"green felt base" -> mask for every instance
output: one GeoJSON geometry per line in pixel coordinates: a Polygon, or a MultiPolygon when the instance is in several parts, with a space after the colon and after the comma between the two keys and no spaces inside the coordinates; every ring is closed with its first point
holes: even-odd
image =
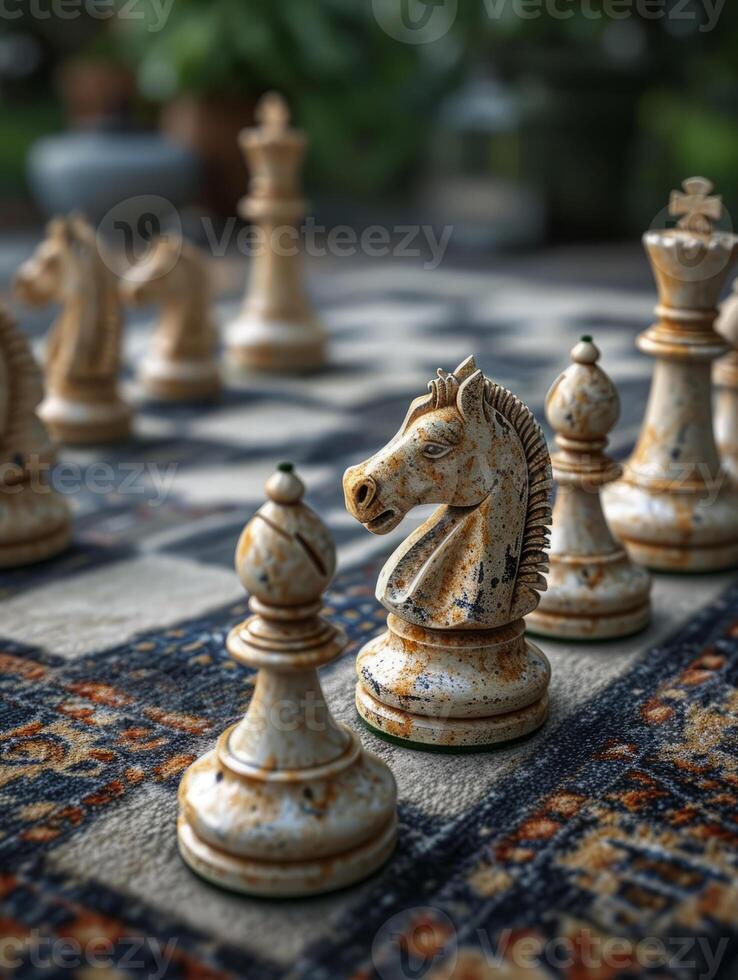
{"type": "Polygon", "coordinates": [[[473,754],[498,751],[523,742],[533,737],[544,728],[546,723],[532,732],[517,738],[498,742],[467,746],[449,745],[443,745],[406,740],[389,734],[369,724],[357,711],[356,715],[363,727],[373,734],[385,741],[394,745],[414,751],[420,751],[438,754],[473,754]]]}

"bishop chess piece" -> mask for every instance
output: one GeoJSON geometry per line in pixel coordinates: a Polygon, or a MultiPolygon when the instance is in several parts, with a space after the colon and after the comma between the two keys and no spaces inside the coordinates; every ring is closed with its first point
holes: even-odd
{"type": "Polygon", "coordinates": [[[389,612],[387,631],[364,646],[357,658],[356,708],[366,723],[380,735],[425,749],[478,749],[522,736],[540,727],[547,715],[550,668],[544,653],[526,639],[524,617],[535,609],[545,582],[551,483],[550,460],[544,436],[531,411],[507,390],[485,378],[470,357],[450,375],[441,370],[429,386],[429,395],[414,400],[398,434],[383,450],[344,474],[346,507],[371,533],[384,534],[394,529],[412,507],[428,503],[441,505],[390,557],[379,576],[376,595],[389,612]]]}
{"type": "Polygon", "coordinates": [[[118,384],[121,352],[122,318],[116,277],[99,255],[94,229],[79,216],[51,221],[45,239],[31,258],[20,267],[15,278],[15,293],[21,301],[38,306],[60,301],[63,308],[50,333],[46,353],[46,395],[39,409],[39,415],[54,441],[73,444],[110,443],[128,438],[131,431],[132,412],[119,395],[118,384]]]}
{"type": "Polygon", "coordinates": [[[206,401],[216,399],[222,389],[217,356],[217,333],[210,314],[210,294],[207,270],[203,256],[194,245],[178,237],[160,237],[151,247],[143,258],[127,272],[121,287],[123,301],[135,305],[160,303],[163,309],[150,350],[142,361],[139,370],[139,380],[143,389],[153,398],[168,401],[206,401]]]}
{"type": "Polygon", "coordinates": [[[713,430],[711,363],[728,351],[728,344],[714,330],[720,292],[738,253],[738,237],[712,229],[722,212],[721,198],[710,196],[713,186],[701,177],[685,181],[685,193],[673,192],[670,213],[681,218],[675,228],[645,233],[644,242],[657,282],[660,302],[656,309],[657,322],[637,338],[640,349],[656,359],[650,396],[639,440],[621,479],[605,489],[603,496],[609,525],[637,563],[660,570],[680,572],[713,571],[738,565],[738,494],[721,465],[713,430]]]}
{"type": "Polygon", "coordinates": [[[548,587],[537,608],[525,619],[531,631],[553,637],[597,640],[625,636],[643,629],[650,620],[650,576],[645,570],[632,564],[624,548],[614,539],[606,523],[600,499],[600,488],[621,476],[621,467],[604,453],[608,435],[620,415],[620,401],[614,384],[598,365],[600,353],[590,337],[583,337],[571,352],[572,364],[554,383],[546,398],[546,416],[555,433],[559,450],[551,459],[557,488],[549,560],[548,587]]]}
{"type": "Polygon", "coordinates": [[[306,144],[305,134],[289,127],[289,114],[285,101],[277,93],[268,93],[257,106],[258,126],[241,132],[241,144],[252,175],[249,195],[240,206],[240,214],[258,227],[257,252],[253,259],[250,283],[241,313],[227,330],[227,344],[230,355],[241,366],[255,370],[293,372],[319,368],[326,360],[326,333],[312,309],[303,284],[302,257],[299,242],[299,224],[306,211],[299,184],[299,171],[305,154],[306,144]]]}
{"type": "Polygon", "coordinates": [[[722,456],[723,464],[735,482],[738,483],[738,280],[735,281],[732,294],[723,304],[717,325],[717,329],[731,347],[731,351],[715,363],[714,379],[717,390],[715,417],[715,432],[719,450],[722,456]]]}
{"type": "Polygon", "coordinates": [[[68,545],[71,534],[71,517],[66,501],[49,484],[48,471],[54,460],[54,451],[36,414],[36,409],[42,398],[42,388],[40,374],[26,341],[17,329],[5,310],[0,309],[0,568],[14,568],[49,558],[60,552],[68,545]]]}
{"type": "Polygon", "coordinates": [[[245,528],[236,547],[236,570],[249,593],[252,616],[229,633],[226,646],[234,660],[260,670],[246,717],[223,733],[215,749],[196,761],[185,774],[180,787],[179,847],[186,862],[198,873],[218,885],[255,895],[279,897],[314,894],[346,886],[372,873],[390,856],[396,841],[396,785],[387,765],[363,750],[356,733],[334,721],[323,696],[316,668],[333,661],[346,647],[347,636],[320,616],[322,594],[334,574],[335,551],[325,525],[302,501],[304,486],[287,463],[266,484],[267,501],[245,528]]]}

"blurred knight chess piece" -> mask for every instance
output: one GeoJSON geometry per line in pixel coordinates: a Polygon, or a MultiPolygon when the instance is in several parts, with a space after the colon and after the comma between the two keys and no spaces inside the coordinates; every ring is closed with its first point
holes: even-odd
{"type": "Polygon", "coordinates": [[[385,763],[363,750],[356,733],[334,721],[322,691],[316,668],[335,660],[348,644],[344,632],[321,617],[321,600],[335,570],[335,550],[328,532],[318,516],[302,502],[304,487],[289,464],[283,464],[265,485],[268,500],[245,527],[236,549],[236,570],[249,594],[252,616],[229,633],[226,648],[236,661],[259,670],[246,717],[225,731],[214,750],[197,760],[187,771],[180,786],[179,847],[186,862],[203,877],[220,886],[255,895],[275,897],[309,895],[344,887],[369,875],[388,859],[396,843],[396,783],[385,763]]]}
{"type": "Polygon", "coordinates": [[[553,637],[598,640],[630,635],[646,627],[650,618],[650,575],[643,569],[631,563],[624,548],[614,539],[606,523],[600,499],[600,488],[621,476],[621,467],[604,453],[608,435],[620,415],[620,401],[614,384],[598,365],[600,353],[590,337],[583,337],[571,352],[572,364],[554,383],[546,398],[546,416],[555,433],[559,451],[552,457],[553,473],[557,486],[549,561],[548,587],[537,609],[528,615],[525,623],[536,633],[553,637]]]}
{"type": "Polygon", "coordinates": [[[43,396],[40,373],[26,341],[5,310],[0,308],[0,532],[0,568],[12,568],[40,561],[58,554],[68,545],[71,535],[71,517],[66,501],[49,484],[48,471],[55,458],[55,452],[35,411],[43,396]]]}
{"type": "Polygon", "coordinates": [[[722,214],[721,198],[712,196],[712,184],[703,178],[693,178],[684,182],[685,193],[673,192],[669,212],[680,219],[676,228],[648,231],[643,240],[657,282],[660,302],[656,309],[657,322],[637,338],[639,348],[656,359],[650,396],[639,440],[621,479],[603,490],[605,512],[615,536],[625,544],[633,561],[655,569],[678,572],[715,571],[738,565],[738,491],[721,465],[713,428],[711,363],[728,352],[728,344],[714,329],[720,293],[738,254],[738,237],[711,227],[722,214]]]}
{"type": "Polygon", "coordinates": [[[161,237],[153,243],[145,256],[125,274],[120,288],[123,302],[138,305],[161,303],[163,308],[150,351],[140,365],[139,378],[142,388],[153,398],[168,401],[206,401],[216,399],[222,390],[217,355],[217,334],[210,312],[210,289],[204,257],[194,245],[180,238],[161,237]]]}
{"type": "Polygon", "coordinates": [[[122,336],[122,317],[116,276],[100,257],[94,229],[80,216],[52,220],[47,229],[47,236],[31,258],[20,267],[15,278],[15,293],[22,302],[37,306],[59,301],[63,308],[48,337],[46,352],[46,395],[39,409],[39,415],[54,440],[71,444],[111,443],[128,438],[131,434],[132,412],[120,396],[118,385],[122,336]]]}
{"type": "Polygon", "coordinates": [[[299,171],[305,155],[306,139],[302,132],[290,128],[288,108],[283,98],[275,92],[263,97],[257,108],[258,127],[243,130],[241,144],[252,175],[249,196],[241,202],[240,211],[243,218],[254,223],[259,231],[257,252],[253,258],[249,285],[242,310],[227,332],[227,347],[233,361],[248,369],[281,372],[308,371],[322,366],[326,359],[326,332],[312,308],[304,286],[299,226],[306,208],[300,188],[299,171]]]}
{"type": "Polygon", "coordinates": [[[715,363],[714,379],[717,390],[715,428],[718,447],[722,455],[723,464],[735,482],[738,483],[738,281],[736,279],[731,296],[723,303],[717,326],[717,330],[731,346],[731,351],[715,363]]]}
{"type": "Polygon", "coordinates": [[[373,457],[346,471],[344,482],[347,510],[372,533],[383,534],[393,530],[412,507],[429,503],[442,505],[391,556],[380,573],[376,595],[389,612],[387,632],[365,644],[357,659],[356,707],[365,722],[380,735],[425,749],[477,749],[518,738],[540,727],[547,717],[550,668],[544,653],[526,639],[524,617],[536,608],[545,583],[551,484],[550,460],[544,436],[531,411],[510,392],[484,377],[470,356],[450,375],[441,370],[429,386],[429,394],[414,401],[397,436],[373,457]]]}

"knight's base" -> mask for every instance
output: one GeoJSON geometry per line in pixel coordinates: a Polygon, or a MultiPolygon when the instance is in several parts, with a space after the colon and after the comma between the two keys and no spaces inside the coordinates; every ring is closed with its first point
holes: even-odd
{"type": "Polygon", "coordinates": [[[0,493],[0,568],[14,568],[36,563],[54,557],[68,546],[71,536],[71,517],[65,500],[49,488],[37,493],[27,484],[19,488],[13,488],[13,493],[0,493]]]}
{"type": "Polygon", "coordinates": [[[147,395],[154,399],[171,402],[191,402],[212,401],[219,397],[222,386],[218,366],[215,361],[168,361],[161,358],[149,357],[142,363],[139,376],[139,382],[147,395]]]}
{"type": "Polygon", "coordinates": [[[531,632],[552,638],[586,640],[607,640],[632,635],[642,630],[649,624],[651,616],[650,592],[651,582],[647,571],[631,562],[623,548],[612,553],[584,558],[551,554],[549,559],[548,590],[543,593],[538,608],[526,616],[526,626],[531,632]]]}
{"type": "Polygon", "coordinates": [[[525,639],[525,627],[522,620],[497,629],[463,631],[427,629],[406,622],[391,614],[388,618],[388,631],[364,645],[357,658],[356,708],[364,721],[379,733],[417,747],[470,749],[493,746],[523,737],[540,727],[547,717],[550,664],[540,649],[525,639]]]}
{"type": "Polygon", "coordinates": [[[642,566],[660,571],[686,573],[722,571],[738,566],[738,491],[725,472],[721,477],[720,492],[716,494],[708,488],[692,493],[677,491],[671,493],[659,492],[622,480],[604,488],[603,497],[607,519],[614,534],[626,548],[631,560],[642,566]]]}
{"type": "Polygon", "coordinates": [[[346,887],[366,878],[380,868],[390,857],[395,847],[397,835],[397,817],[393,817],[379,836],[352,850],[316,861],[260,861],[241,857],[216,848],[199,838],[183,814],[178,820],[178,843],[181,856],[193,871],[211,883],[227,889],[258,897],[293,898],[320,894],[346,887]]]}
{"type": "Polygon", "coordinates": [[[358,713],[366,725],[378,735],[394,743],[429,751],[485,751],[527,736],[542,726],[548,717],[548,695],[525,708],[505,714],[479,718],[434,718],[417,715],[386,705],[373,698],[359,681],[356,687],[356,705],[358,713]]]}
{"type": "Polygon", "coordinates": [[[130,408],[120,400],[98,402],[76,401],[70,398],[49,394],[39,407],[38,414],[52,439],[56,442],[71,445],[86,445],[105,444],[127,440],[131,436],[132,426],[132,414],[130,408]]]}
{"type": "Polygon", "coordinates": [[[325,365],[327,358],[325,330],[317,320],[311,319],[302,323],[265,320],[250,316],[238,318],[227,330],[227,349],[230,358],[238,367],[253,371],[296,373],[314,371],[325,365]]]}

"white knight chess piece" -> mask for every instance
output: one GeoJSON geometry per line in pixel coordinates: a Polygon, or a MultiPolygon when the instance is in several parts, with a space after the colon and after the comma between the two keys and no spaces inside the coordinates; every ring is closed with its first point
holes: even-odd
{"type": "Polygon", "coordinates": [[[345,502],[350,513],[374,534],[388,533],[416,505],[434,503],[442,506],[391,555],[378,578],[377,597],[389,611],[387,632],[370,642],[358,653],[356,705],[365,722],[380,734],[426,748],[476,749],[522,736],[538,728],[546,718],[550,667],[543,653],[526,639],[523,617],[535,609],[545,585],[551,483],[550,460],[543,433],[529,409],[505,389],[486,379],[470,357],[451,374],[439,371],[428,396],[415,399],[397,436],[373,457],[347,471],[344,477],[345,502]]]}

